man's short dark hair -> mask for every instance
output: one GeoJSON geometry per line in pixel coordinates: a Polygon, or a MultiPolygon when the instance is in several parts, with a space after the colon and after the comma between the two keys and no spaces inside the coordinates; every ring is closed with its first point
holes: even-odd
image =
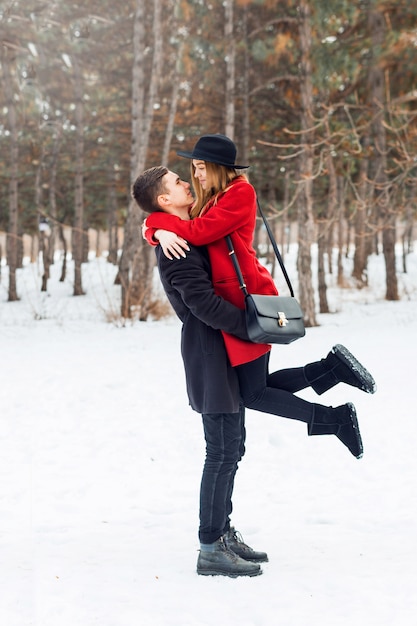
{"type": "Polygon", "coordinates": [[[142,210],[148,213],[162,210],[157,201],[159,195],[167,193],[163,178],[168,172],[167,168],[163,166],[155,166],[144,171],[135,181],[132,188],[132,194],[137,203],[142,210]]]}

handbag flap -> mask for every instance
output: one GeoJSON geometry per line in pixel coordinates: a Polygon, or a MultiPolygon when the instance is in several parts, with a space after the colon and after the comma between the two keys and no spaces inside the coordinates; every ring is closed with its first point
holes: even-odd
{"type": "Polygon", "coordinates": [[[280,312],[284,312],[287,319],[298,319],[303,317],[303,314],[299,304],[295,297],[275,296],[253,294],[249,294],[246,299],[251,299],[259,315],[276,319],[278,318],[280,312]]]}

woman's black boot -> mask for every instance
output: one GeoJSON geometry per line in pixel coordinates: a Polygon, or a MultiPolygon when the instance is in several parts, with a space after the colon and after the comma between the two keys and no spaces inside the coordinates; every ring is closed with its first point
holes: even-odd
{"type": "Polygon", "coordinates": [[[367,369],[360,363],[346,347],[340,344],[336,344],[329,353],[326,358],[318,362],[307,364],[304,368],[304,374],[306,379],[315,392],[320,395],[340,382],[356,387],[368,393],[373,394],[376,390],[376,384],[374,379],[367,369]]]}
{"type": "Polygon", "coordinates": [[[315,404],[314,409],[313,419],[308,425],[308,435],[319,435],[334,434],[348,448],[352,455],[359,459],[363,456],[363,446],[356,413],[356,409],[352,403],[348,403],[334,408],[315,404]]]}

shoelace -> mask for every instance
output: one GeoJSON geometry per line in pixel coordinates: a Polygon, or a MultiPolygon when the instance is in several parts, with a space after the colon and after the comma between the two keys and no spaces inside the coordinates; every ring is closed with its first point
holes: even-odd
{"type": "Polygon", "coordinates": [[[230,532],[233,539],[238,543],[246,545],[240,532],[234,529],[231,529],[230,532]]]}
{"type": "MultiPolygon", "coordinates": [[[[231,528],[229,532],[230,541],[233,542],[233,541],[237,544],[239,544],[241,550],[246,553],[253,553],[253,549],[246,544],[245,543],[242,536],[239,531],[233,528],[231,528]]],[[[233,552],[233,548],[231,548],[232,550],[233,552]]]]}
{"type": "Polygon", "coordinates": [[[230,559],[234,562],[236,562],[238,557],[237,556],[228,546],[226,542],[224,540],[221,536],[220,549],[225,552],[230,559]]]}

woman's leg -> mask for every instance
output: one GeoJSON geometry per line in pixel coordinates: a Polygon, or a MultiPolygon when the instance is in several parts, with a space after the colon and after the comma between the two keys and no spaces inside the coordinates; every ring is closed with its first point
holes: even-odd
{"type": "Polygon", "coordinates": [[[267,386],[278,388],[294,393],[310,386],[319,396],[341,382],[358,388],[372,395],[376,390],[376,385],[372,376],[368,371],[344,345],[336,344],[324,359],[308,364],[302,367],[279,370],[267,375],[267,386]]]}
{"type": "Polygon", "coordinates": [[[267,374],[267,386],[284,390],[291,393],[295,393],[310,386],[310,383],[305,376],[304,367],[299,367],[295,368],[289,368],[273,372],[267,374]]]}
{"type": "Polygon", "coordinates": [[[203,414],[203,424],[206,443],[206,457],[202,477],[200,493],[200,518],[199,539],[202,544],[212,544],[230,529],[230,517],[232,510],[232,497],[235,475],[238,467],[238,463],[244,454],[245,430],[244,421],[244,409],[243,404],[240,413],[212,414],[203,414]]]}
{"type": "Polygon", "coordinates": [[[314,413],[314,404],[297,397],[292,393],[309,386],[301,372],[302,368],[283,370],[272,374],[268,374],[269,353],[257,359],[236,367],[242,399],[246,407],[288,418],[295,419],[308,423],[312,421],[314,413]],[[292,378],[294,370],[296,375],[292,378]]]}
{"type": "MultiPolygon", "coordinates": [[[[268,386],[269,376],[268,371],[269,353],[246,364],[236,367],[239,380],[240,392],[244,403],[247,408],[305,422],[308,426],[308,435],[315,435],[334,434],[350,451],[355,457],[360,458],[363,453],[363,449],[355,407],[350,403],[333,408],[303,400],[285,389],[268,386]]],[[[275,377],[276,382],[279,377],[275,377]]]]}

